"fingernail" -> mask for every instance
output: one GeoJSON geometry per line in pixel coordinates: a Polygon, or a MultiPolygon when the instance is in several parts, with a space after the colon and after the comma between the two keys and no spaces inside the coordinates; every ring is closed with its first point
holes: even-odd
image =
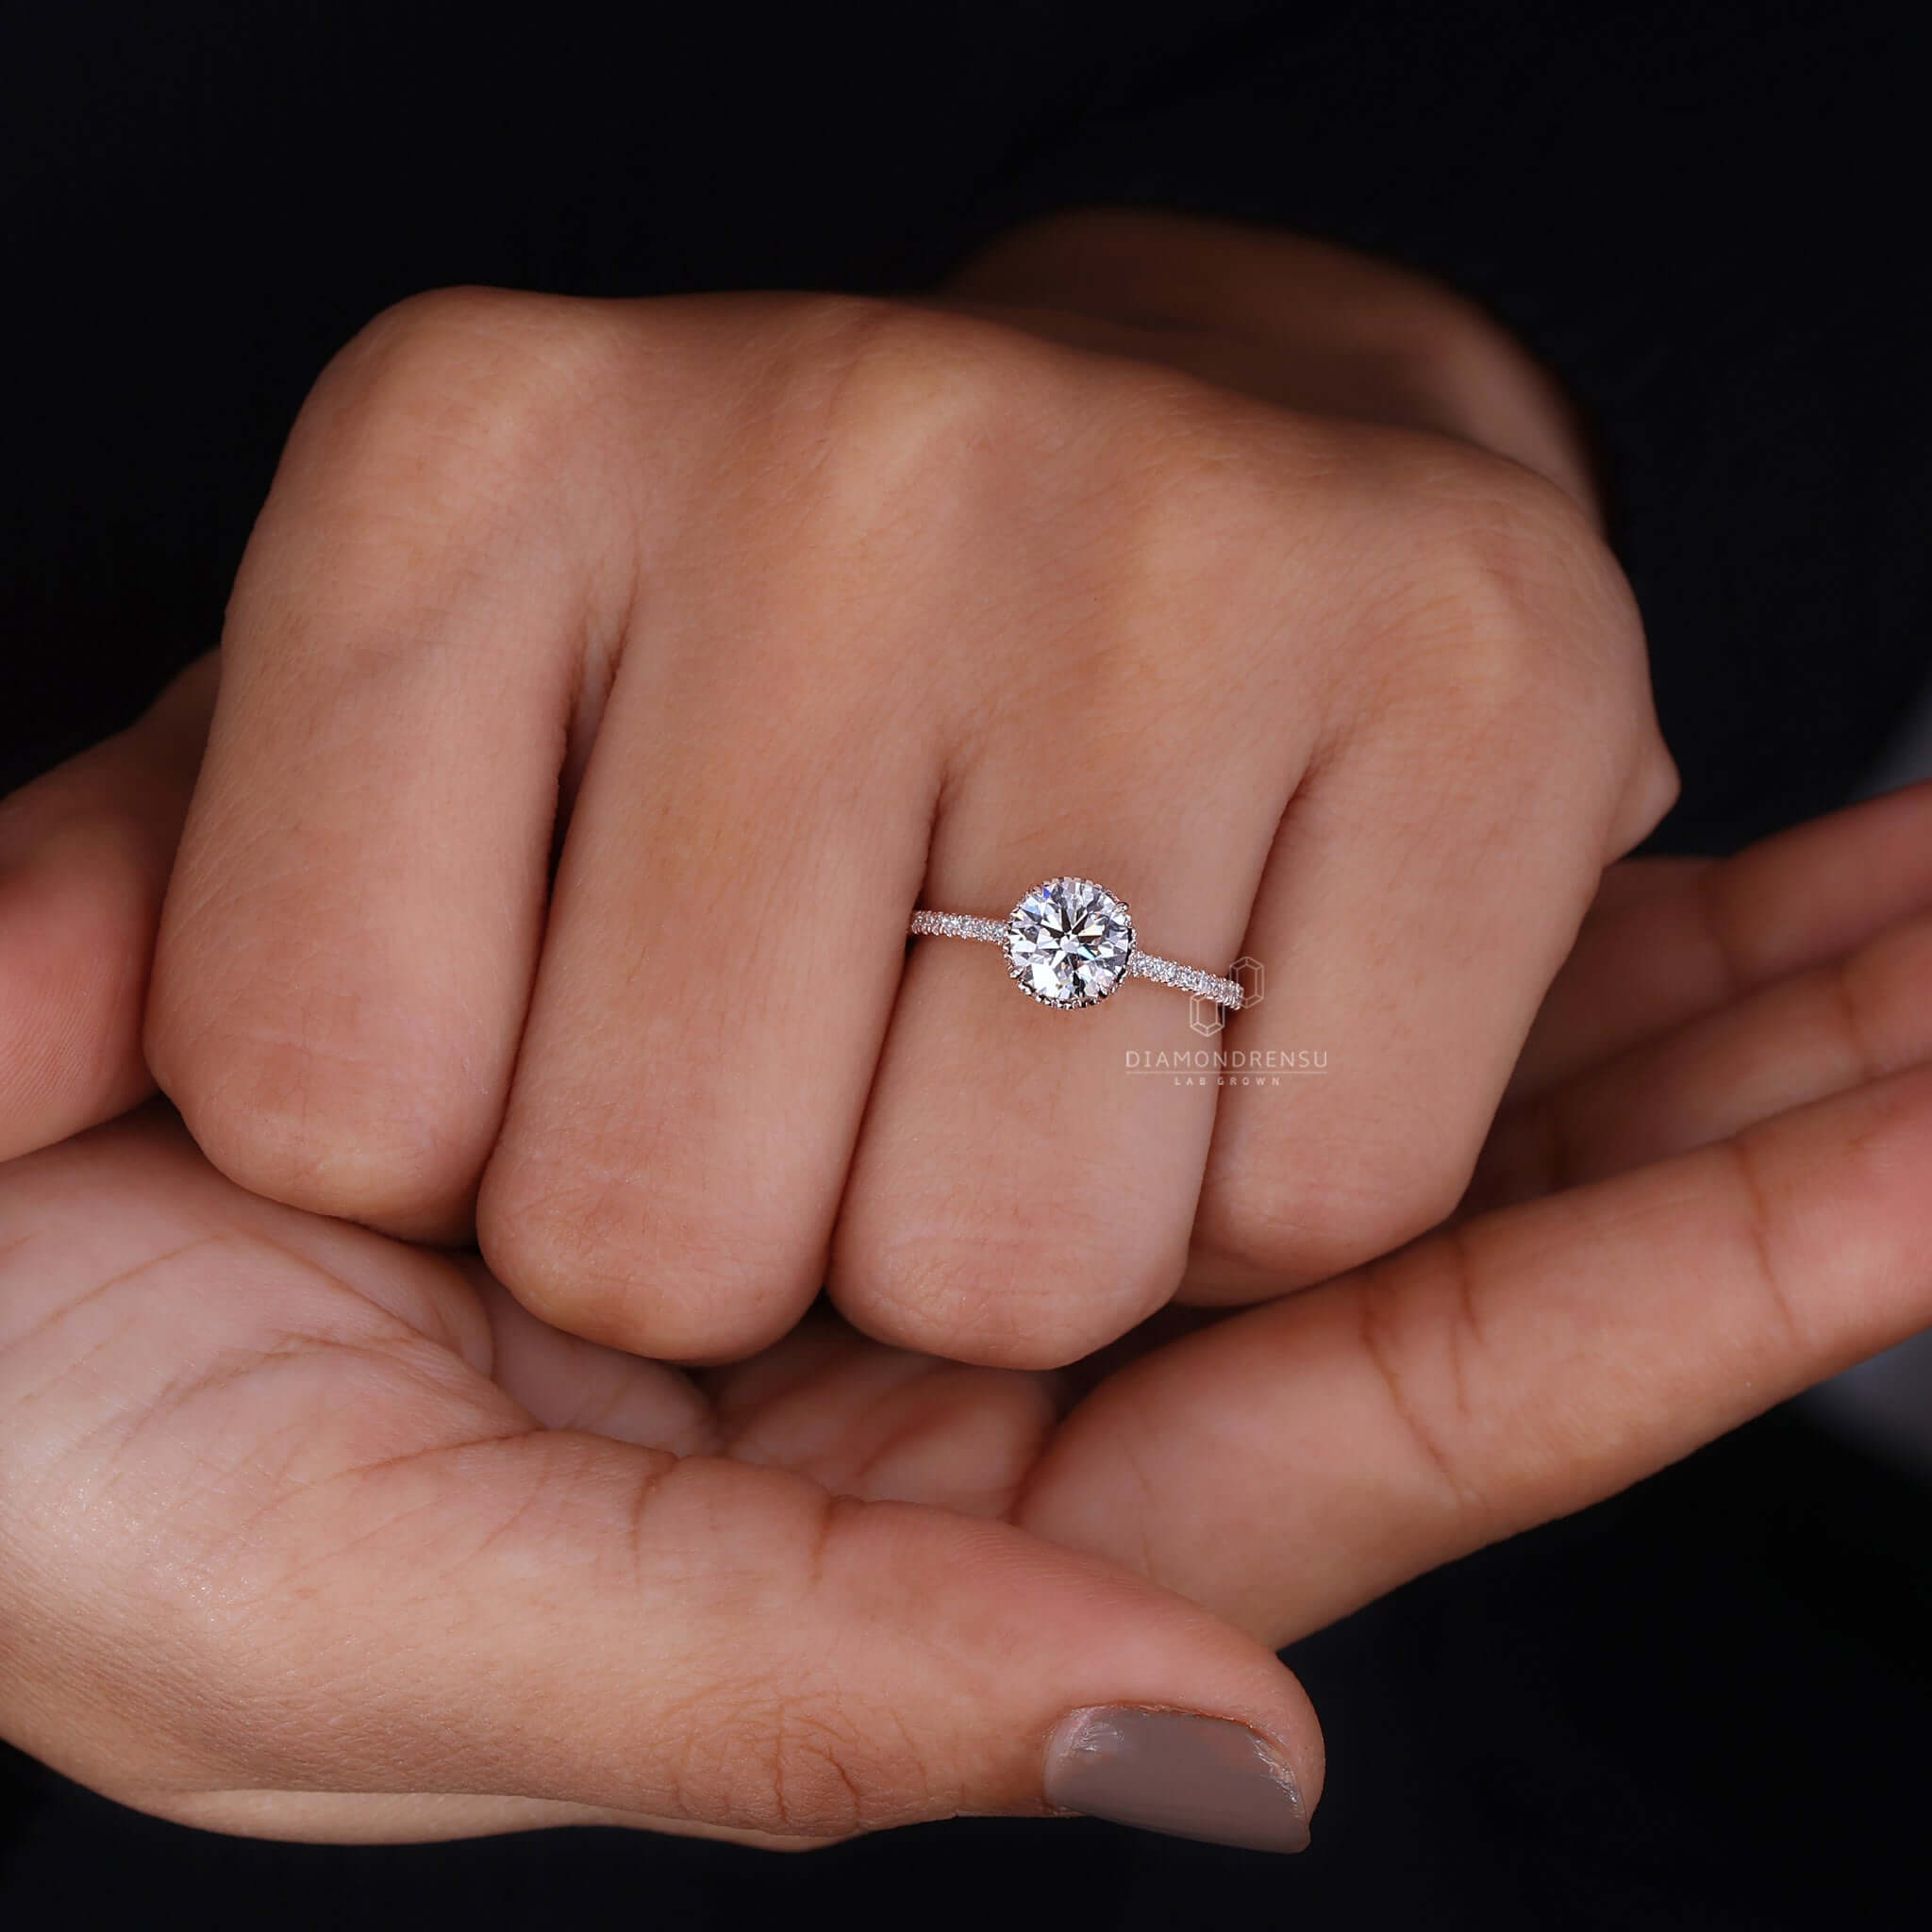
{"type": "Polygon", "coordinates": [[[1252,1849],[1292,1853],[1304,1850],[1310,1840],[1304,1807],[1290,1765],[1262,1737],[1237,1722],[1181,1711],[1124,1707],[1097,1707],[1073,1711],[1054,1728],[1047,1750],[1043,1793],[1052,1807],[1167,1834],[1252,1849]]]}

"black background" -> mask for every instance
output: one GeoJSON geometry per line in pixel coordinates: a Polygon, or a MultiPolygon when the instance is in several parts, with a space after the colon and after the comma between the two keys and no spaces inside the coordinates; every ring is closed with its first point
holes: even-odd
{"type": "MultiPolygon", "coordinates": [[[[1560,373],[1590,413],[1610,477],[1617,542],[1644,608],[1662,717],[1687,787],[1658,846],[1718,851],[1840,801],[1887,745],[1932,658],[1932,382],[1926,369],[1927,32],[1915,22],[1856,7],[1201,4],[658,8],[82,2],[0,13],[0,343],[8,375],[0,443],[0,782],[10,786],[129,718],[170,671],[216,641],[226,586],[294,409],[326,356],[388,302],[453,281],[614,294],[734,287],[919,288],[1000,226],[1041,208],[1108,200],[1235,215],[1323,233],[1429,268],[1486,301],[1560,373]]],[[[1920,1847],[1932,1721],[1932,1511],[1924,1493],[1781,1414],[1609,1505],[1419,1583],[1295,1651],[1329,1728],[1333,1771],[1311,1854],[1291,1865],[1087,1825],[951,1824],[795,1860],[611,1833],[567,1832],[466,1846],[345,1850],[241,1844],[141,1820],[0,1756],[0,1924],[142,1925],[184,1907],[206,1924],[406,1924],[441,1910],[483,1926],[569,1915],[692,1926],[835,1908],[863,1924],[1076,1917],[1097,1925],[1651,1926],[1918,1925],[1928,1914],[1920,1847]]]]}

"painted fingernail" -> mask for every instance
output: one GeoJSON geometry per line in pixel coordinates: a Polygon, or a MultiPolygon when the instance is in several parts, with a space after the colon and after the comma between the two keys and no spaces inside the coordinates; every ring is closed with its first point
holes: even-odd
{"type": "Polygon", "coordinates": [[[1049,1806],[1175,1836],[1259,1850],[1298,1853],[1310,1841],[1306,1813],[1289,1763],[1262,1737],[1237,1722],[1181,1711],[1126,1707],[1097,1707],[1073,1711],[1056,1726],[1048,1744],[1043,1790],[1049,1806]]]}

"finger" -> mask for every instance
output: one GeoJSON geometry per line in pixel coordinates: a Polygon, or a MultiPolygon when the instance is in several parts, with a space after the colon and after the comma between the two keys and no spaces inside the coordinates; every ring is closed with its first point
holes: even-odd
{"type": "Polygon", "coordinates": [[[1921,916],[1889,929],[1843,958],[1794,974],[1509,1105],[1500,1112],[1460,1211],[1466,1215],[1629,1170],[1722,1139],[1787,1109],[1932,1058],[1932,1005],[1924,996],[1932,978],[1932,918],[1921,916]]]}
{"type": "Polygon", "coordinates": [[[1315,1628],[1424,1570],[1611,1493],[1775,1403],[1932,1322],[1932,1070],[1917,1069],[1783,1115],[1719,1145],[1467,1224],[1344,1278],[1220,1324],[1131,1367],[1075,1412],[1040,1470],[1019,1520],[1038,1533],[1133,1565],[1274,1643],[1315,1628]]]}
{"type": "Polygon", "coordinates": [[[654,582],[649,637],[625,656],[573,818],[513,1093],[479,1202],[479,1241],[493,1270],[546,1323],[669,1361],[720,1360],[754,1354],[788,1330],[821,1290],[831,1227],[904,958],[905,921],[924,863],[939,763],[907,675],[920,666],[921,608],[891,568],[826,573],[824,561],[859,541],[841,525],[842,492],[814,471],[812,504],[795,502],[795,469],[772,455],[744,466],[774,490],[712,518],[712,562],[695,582],[668,566],[654,582]],[[769,541],[804,516],[818,538],[795,547],[769,541]],[[745,586],[767,583],[754,612],[745,586]]]}
{"type": "MultiPolygon", "coordinates": [[[[715,561],[701,575],[658,574],[649,649],[626,656],[574,823],[516,1091],[479,1208],[491,1265],[545,1320],[658,1357],[718,1361],[769,1345],[827,1281],[848,1318],[886,1342],[990,1363],[1044,1364],[1080,1354],[1172,1291],[1198,1183],[1211,1095],[1181,1108],[1122,1093],[1119,1030],[1027,1008],[987,958],[905,964],[905,922],[921,891],[1000,908],[1073,857],[1173,883],[1157,933],[1216,956],[1239,932],[1277,800],[1241,787],[1241,829],[1226,839],[1212,799],[1161,817],[1158,745],[1144,791],[1094,797],[1089,759],[1146,712],[1148,674],[1163,659],[1159,596],[1132,610],[1111,561],[1048,540],[1015,546],[1016,496],[1052,531],[1054,508],[1090,493],[1093,435],[1067,408],[1068,368],[1056,352],[965,351],[957,336],[903,318],[855,354],[808,467],[794,447],[796,409],[752,396],[741,485],[708,520],[715,561]],[[1046,690],[1069,625],[1091,641],[1075,759],[1066,758],[1066,689],[1046,690]],[[1058,1062],[1051,1109],[1011,1105],[1050,1050],[1058,1062]],[[1013,422],[1037,425],[1039,463],[1013,461],[1013,422]],[[999,554],[1001,593],[985,594],[984,557],[999,554]],[[717,852],[734,855],[729,889],[720,890],[717,852]],[[879,1064],[895,990],[900,1022],[879,1064]]],[[[1187,1006],[1166,995],[1161,1037],[1185,1036],[1187,1006]]],[[[1144,1014],[1147,986],[1122,997],[1144,1014]]]]}
{"type": "Polygon", "coordinates": [[[685,1454],[715,1453],[721,1442],[709,1404],[685,1374],[674,1367],[597,1344],[540,1322],[491,1277],[480,1262],[465,1257],[462,1264],[488,1321],[492,1349],[491,1377],[544,1428],[586,1431],[625,1442],[685,1454]]]}
{"type": "Polygon", "coordinates": [[[1636,890],[1620,880],[1629,867],[1613,868],[1537,1019],[1509,1088],[1512,1098],[1526,1098],[1578,1071],[1757,988],[1850,951],[1886,928],[1932,904],[1932,782],[1927,780],[1780,833],[1726,860],[1644,861],[1636,890]]]}
{"type": "MultiPolygon", "coordinates": [[[[550,1433],[425,1457],[380,1481],[357,1483],[355,1507],[291,1522],[286,1556],[358,1541],[364,1557],[340,1584],[325,1572],[286,1641],[281,1672],[325,1637],[358,1665],[348,1681],[303,1686],[298,1709],[320,1693],[338,1710],[330,1748],[374,1788],[419,1788],[454,1760],[501,1790],[742,1828],[822,1838],[961,1812],[1043,1810],[1058,1769],[1047,1759],[1056,1729],[1074,1711],[1117,1706],[1197,1710],[1237,1721],[1291,1760],[1308,1761],[1312,1726],[1275,1661],[1178,1600],[1037,1545],[1018,1531],[896,1504],[837,1505],[805,1478],[734,1463],[673,1457],[578,1436],[550,1433]],[[423,1574],[424,1524],[442,1521],[429,1573],[446,1580],[432,1603],[404,1578],[423,1574]],[[479,1682],[498,1694],[478,1709],[479,1682]]],[[[1299,1846],[1301,1811],[1272,1783],[1279,1850],[1299,1846]]],[[[1152,1805],[1185,1773],[1158,1763],[1149,1766],[1152,1805]]]]}
{"type": "MultiPolygon", "coordinates": [[[[1093,541],[1091,513],[1068,541],[1041,540],[1038,580],[1023,584],[1024,630],[1001,620],[976,646],[998,706],[979,704],[951,759],[920,905],[1002,921],[1032,887],[1064,877],[1095,882],[1127,907],[1137,949],[1218,973],[1234,957],[1277,824],[1317,730],[1306,695],[1326,676],[1319,644],[1278,635],[1279,613],[1318,600],[1326,559],[1288,538],[1280,453],[1256,450],[1246,416],[1163,381],[1156,408],[1104,396],[1090,416],[1112,425],[1106,449],[1076,411],[1061,421],[1009,402],[1007,420],[1040,424],[1046,501],[1087,505],[1094,473],[1110,477],[1104,541],[1093,541]],[[1208,670],[1174,652],[1176,631],[1210,603],[1222,625],[1208,670]]],[[[1199,1043],[1185,993],[1130,978],[1088,1010],[1062,1011],[1021,995],[991,947],[922,938],[908,963],[834,1240],[828,1286],[841,1311],[862,1331],[900,1347],[1005,1367],[1054,1368],[1098,1349],[1168,1300],[1180,1279],[1213,1123],[1214,1090],[1130,1078],[1128,1066],[1199,1043]]],[[[1297,449],[1296,478],[1323,459],[1297,449]]]]}
{"type": "Polygon", "coordinates": [[[836,1496],[929,1503],[962,1516],[1004,1519],[1009,1514],[1067,1402],[1060,1377],[967,1364],[883,1346],[833,1317],[814,1315],[760,1357],[702,1377],[715,1406],[716,1447],[736,1460],[791,1469],[808,1476],[836,1496]]]}
{"type": "Polygon", "coordinates": [[[218,671],[212,653],[175,679],[136,724],[32,782],[0,805],[0,1160],[54,1143],[136,1105],[153,1089],[142,1047],[142,1013],[162,897],[204,745],[218,671]]]}
{"type": "Polygon", "coordinates": [[[152,1120],[104,1130],[0,1170],[0,1412],[34,1418],[0,1444],[0,1539],[22,1558],[0,1569],[0,1615],[27,1668],[0,1680],[0,1723],[60,1768],[154,1788],[514,1795],[787,1837],[822,1838],[958,1813],[1080,1809],[1226,1841],[1299,1849],[1320,1781],[1320,1747],[1305,1697],[1273,1655],[1194,1607],[1113,1566],[1045,1545],[1011,1526],[901,1504],[841,1502],[794,1474],[540,1428],[467,1359],[363,1291],[363,1279],[400,1269],[412,1294],[460,1292],[456,1264],[237,1195],[152,1120]]]}
{"type": "Polygon", "coordinates": [[[883,1347],[832,1317],[809,1318],[771,1348],[743,1362],[692,1378],[671,1367],[556,1329],[539,1321],[475,1265],[465,1269],[475,1282],[494,1342],[491,1375],[546,1428],[579,1429],[635,1444],[792,1470],[839,1497],[927,1503],[959,1515],[1007,1517],[1066,1401],[1055,1378],[967,1365],[883,1347]]]}
{"type": "Polygon", "coordinates": [[[1665,808],[1675,782],[1651,720],[1635,613],[1621,577],[1569,503],[1500,487],[1495,503],[1465,505],[1413,575],[1355,617],[1359,661],[1379,666],[1349,730],[1320,752],[1277,839],[1243,947],[1266,974],[1262,997],[1231,1023],[1223,1045],[1261,1076],[1224,1087],[1183,1299],[1207,1303],[1249,1300],[1324,1278],[1434,1225],[1460,1197],[1526,1032],[1596,888],[1600,869],[1665,808]],[[1570,722],[1579,712],[1601,722],[1586,734],[1570,722]]]}
{"type": "MultiPolygon", "coordinates": [[[[1167,1302],[1180,1278],[1214,1118],[1214,1089],[1130,1077],[1127,1068],[1199,1045],[1186,994],[1128,981],[1093,1011],[1061,1012],[1017,995],[1002,958],[986,946],[924,939],[913,951],[878,1071],[834,1245],[829,1287],[840,1310],[863,1332],[899,1347],[1014,1368],[1054,1368],[1091,1354],[1167,1302]]],[[[1078,841],[1076,874],[1104,884],[1129,907],[1139,948],[1219,971],[1233,955],[1280,804],[1242,781],[1259,763],[1232,757],[1217,774],[1191,774],[1192,811],[1164,815],[1157,762],[1144,793],[1121,799],[1078,841]]],[[[924,900],[937,908],[1003,916],[1023,887],[1065,874],[1069,827],[1082,824],[1082,763],[1056,770],[1052,748],[1020,729],[991,769],[964,779],[938,831],[924,900]]],[[[1104,742],[1103,705],[1088,692],[1083,731],[1104,742]]]]}
{"type": "Polygon", "coordinates": [[[630,500],[598,460],[593,347],[557,340],[550,306],[535,298],[460,294],[423,300],[387,316],[339,358],[303,411],[239,575],[225,639],[223,685],[208,754],[163,917],[146,1038],[154,1073],[218,1167],[264,1196],[424,1236],[458,1238],[503,1107],[541,933],[552,829],[575,704],[594,710],[596,649],[618,625],[627,576],[603,547],[630,500]]]}

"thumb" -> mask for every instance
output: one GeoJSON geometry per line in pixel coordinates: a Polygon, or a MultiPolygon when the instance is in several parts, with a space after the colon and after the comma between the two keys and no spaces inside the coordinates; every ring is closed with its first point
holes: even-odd
{"type": "Polygon", "coordinates": [[[326,1712],[327,1781],[360,1791],[500,1793],[642,1817],[674,1827],[817,1840],[958,1814],[1077,1812],[1224,1843],[1299,1851],[1322,1775],[1320,1734],[1302,1689],[1269,1651],[1194,1606],[1114,1566],[1051,1546],[1015,1528],[907,1504],[839,1499],[791,1473],[714,1457],[677,1457],[582,1434],[541,1431],[453,1446],[310,1490],[276,1520],[303,1585],[277,1608],[276,1643],[231,1690],[252,1739],[315,1737],[326,1712]],[[352,1563],[299,1562],[318,1547],[353,1551],[352,1563]]]}
{"type": "Polygon", "coordinates": [[[0,802],[0,1161],[51,1144],[133,1107],[153,1091],[142,1049],[142,1013],[159,909],[205,743],[218,675],[218,656],[209,653],[175,679],[136,724],[62,764],[0,802]]]}

